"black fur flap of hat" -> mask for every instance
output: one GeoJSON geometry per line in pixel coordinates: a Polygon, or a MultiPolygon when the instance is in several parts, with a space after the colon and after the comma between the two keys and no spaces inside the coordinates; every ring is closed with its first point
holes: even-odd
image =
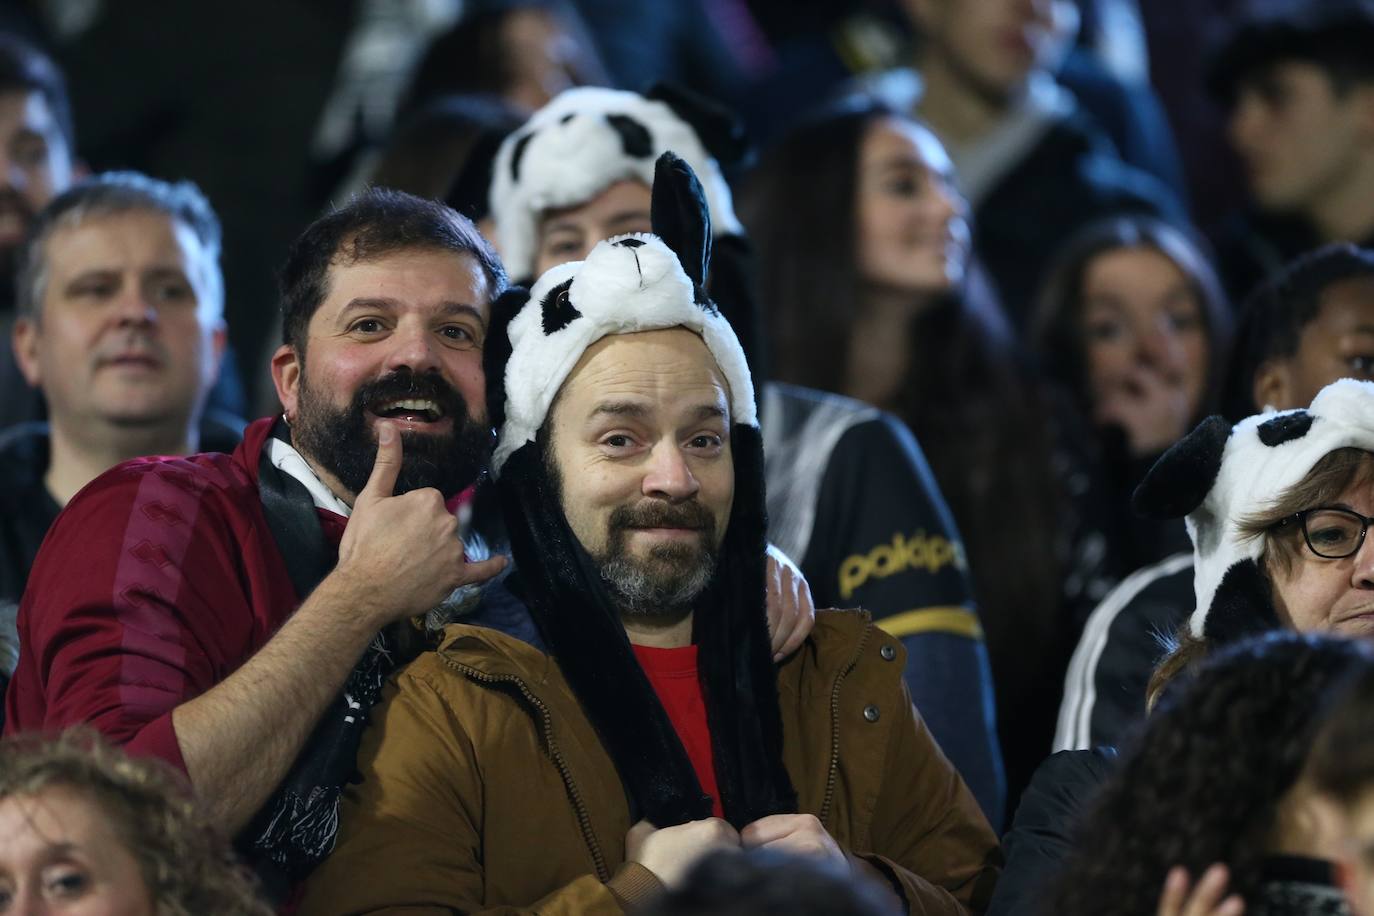
{"type": "Polygon", "coordinates": [[[678,84],[664,81],[656,83],[645,93],[644,97],[665,103],[680,118],[692,127],[706,149],[718,162],[728,165],[740,164],[748,151],[748,143],[742,123],[730,110],[678,84]]]}
{"type": "Polygon", "coordinates": [[[1231,424],[1223,417],[1215,415],[1204,420],[1190,433],[1167,450],[1150,470],[1133,494],[1132,505],[1135,512],[1144,517],[1162,519],[1183,517],[1200,506],[1210,491],[1221,469],[1224,450],[1232,430],[1231,424]]]}

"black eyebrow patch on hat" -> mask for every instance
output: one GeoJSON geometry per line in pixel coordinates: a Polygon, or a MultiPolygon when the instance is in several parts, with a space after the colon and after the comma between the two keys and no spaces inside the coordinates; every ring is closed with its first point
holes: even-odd
{"type": "Polygon", "coordinates": [[[542,327],[546,336],[552,335],[566,327],[574,320],[581,317],[581,313],[570,303],[569,290],[573,280],[569,279],[551,289],[545,296],[541,303],[542,327]]]}
{"type": "Polygon", "coordinates": [[[646,158],[652,155],[653,150],[651,136],[647,128],[640,122],[629,116],[621,114],[608,114],[605,119],[609,125],[620,137],[623,150],[627,156],[638,158],[646,158]]]}
{"type": "Polygon", "coordinates": [[[632,238],[627,238],[615,242],[614,245],[618,247],[635,248],[641,247],[645,244],[643,240],[632,238]]]}
{"type": "Polygon", "coordinates": [[[1263,444],[1270,447],[1275,447],[1286,442],[1304,437],[1310,429],[1314,419],[1313,415],[1304,410],[1276,417],[1261,424],[1257,428],[1258,437],[1263,444]]]}
{"type": "Polygon", "coordinates": [[[511,177],[514,182],[518,183],[521,163],[527,146],[534,134],[528,133],[519,139],[515,144],[513,151],[511,163],[511,177]]]}

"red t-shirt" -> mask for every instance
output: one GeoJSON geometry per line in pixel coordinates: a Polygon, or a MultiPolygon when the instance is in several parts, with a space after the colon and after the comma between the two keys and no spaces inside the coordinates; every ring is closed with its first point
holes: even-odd
{"type": "Polygon", "coordinates": [[[694,645],[678,648],[658,648],[633,645],[635,655],[653,687],[690,759],[702,789],[712,799],[714,817],[724,818],[716,780],[710,732],[697,663],[698,646],[694,645]]]}

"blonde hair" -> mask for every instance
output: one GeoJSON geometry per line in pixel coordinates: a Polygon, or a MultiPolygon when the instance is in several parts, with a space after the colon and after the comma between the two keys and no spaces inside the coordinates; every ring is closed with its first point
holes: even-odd
{"type": "Polygon", "coordinates": [[[235,859],[226,838],[203,818],[187,787],[170,768],[158,761],[130,758],[90,729],[76,728],[57,737],[25,735],[0,740],[0,801],[15,796],[33,797],[51,788],[67,788],[86,796],[102,811],[136,861],[159,916],[271,916],[273,910],[255,894],[255,881],[235,859]]]}

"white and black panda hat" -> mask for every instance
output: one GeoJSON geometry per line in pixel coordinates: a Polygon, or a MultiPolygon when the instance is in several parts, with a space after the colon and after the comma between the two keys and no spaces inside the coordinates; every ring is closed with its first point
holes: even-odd
{"type": "Polygon", "coordinates": [[[1259,414],[1232,426],[1220,416],[1211,416],[1160,458],[1135,493],[1133,504],[1141,514],[1159,518],[1185,516],[1194,549],[1195,609],[1188,622],[1194,637],[1226,641],[1278,624],[1267,581],[1261,569],[1264,538],[1243,536],[1240,523],[1260,512],[1308,474],[1319,461],[1334,450],[1352,447],[1374,452],[1374,383],[1344,378],[1322,389],[1308,408],[1259,414]]]}
{"type": "Polygon", "coordinates": [[[543,211],[583,204],[617,181],[636,178],[651,187],[657,159],[669,150],[686,161],[702,185],[714,232],[719,235],[743,235],[743,229],[734,212],[730,189],[706,144],[727,146],[744,143],[717,115],[680,90],[657,86],[648,97],[632,92],[595,87],[580,87],[563,91],[503,141],[494,163],[490,202],[497,244],[508,273],[514,278],[532,277],[536,260],[538,222],[543,211]]]}
{"type": "Polygon", "coordinates": [[[796,795],[781,759],[782,725],[766,621],[764,579],[766,527],[762,437],[757,424],[752,381],[738,339],[703,290],[711,252],[710,216],[699,181],[682,159],[665,152],[652,179],[652,234],[627,236],[599,243],[586,260],[551,269],[529,292],[516,287],[495,302],[483,353],[489,418],[498,431],[492,471],[515,562],[508,586],[528,607],[542,637],[616,765],[637,819],[643,817],[662,827],[710,816],[712,802],[703,794],[685,750],[634,655],[598,565],[574,535],[562,510],[561,483],[546,461],[547,441],[539,436],[555,396],[589,345],[609,335],[685,326],[700,335],[730,385],[734,496],[710,586],[694,606],[693,634],[712,732],[718,788],[727,819],[739,828],[765,815],[796,811],[796,795]]]}

